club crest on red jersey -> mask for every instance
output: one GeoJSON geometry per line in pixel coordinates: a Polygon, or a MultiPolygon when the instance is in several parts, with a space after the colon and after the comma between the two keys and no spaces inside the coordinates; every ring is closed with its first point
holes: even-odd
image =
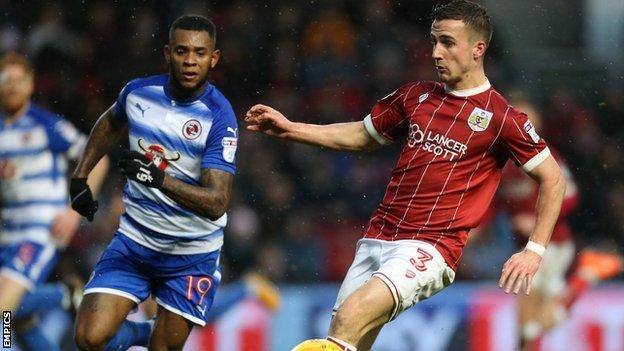
{"type": "Polygon", "coordinates": [[[469,116],[467,122],[470,128],[475,131],[478,132],[484,131],[488,126],[494,113],[475,107],[469,116]]]}
{"type": "Polygon", "coordinates": [[[200,136],[202,131],[202,127],[200,122],[194,119],[191,119],[185,123],[182,129],[182,133],[184,137],[190,140],[192,140],[196,139],[200,136]]]}
{"type": "Polygon", "coordinates": [[[144,152],[146,157],[153,162],[160,169],[164,171],[168,166],[170,161],[178,161],[181,157],[180,153],[176,151],[172,153],[168,152],[162,145],[156,144],[151,144],[147,146],[142,138],[139,138],[137,142],[140,149],[144,152]]]}

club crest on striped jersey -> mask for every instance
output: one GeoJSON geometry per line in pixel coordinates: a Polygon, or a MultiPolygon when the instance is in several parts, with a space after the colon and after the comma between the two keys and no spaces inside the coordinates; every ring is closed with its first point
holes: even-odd
{"type": "Polygon", "coordinates": [[[192,119],[188,121],[183,125],[182,132],[183,136],[187,139],[192,140],[196,139],[201,135],[202,129],[201,123],[197,120],[196,119],[192,119]]]}
{"type": "Polygon", "coordinates": [[[427,93],[423,93],[425,94],[420,95],[418,99],[418,102],[421,103],[428,98],[429,94],[427,93]]]}
{"type": "Polygon", "coordinates": [[[144,152],[146,157],[150,160],[160,169],[164,171],[168,166],[170,162],[179,160],[181,158],[181,154],[178,152],[168,152],[163,146],[158,144],[154,144],[146,145],[146,142],[140,137],[137,142],[140,149],[144,152]]]}
{"type": "Polygon", "coordinates": [[[479,108],[474,108],[474,109],[469,116],[467,122],[470,128],[475,131],[478,132],[484,131],[488,126],[492,118],[493,113],[479,108]]]}

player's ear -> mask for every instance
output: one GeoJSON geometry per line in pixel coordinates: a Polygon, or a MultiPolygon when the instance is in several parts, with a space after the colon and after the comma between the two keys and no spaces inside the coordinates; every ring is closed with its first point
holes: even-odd
{"type": "Polygon", "coordinates": [[[27,86],[26,88],[28,93],[28,96],[32,96],[34,92],[35,79],[34,74],[35,73],[28,73],[26,82],[27,86]]]}
{"type": "Polygon", "coordinates": [[[487,46],[486,42],[483,40],[477,40],[473,48],[473,59],[477,61],[480,57],[484,56],[487,46]]]}
{"type": "Polygon", "coordinates": [[[214,50],[211,55],[210,67],[213,68],[216,66],[219,60],[220,56],[220,50],[216,49],[218,50],[214,50]]]}
{"type": "Polygon", "coordinates": [[[169,45],[165,45],[163,50],[164,56],[166,60],[167,64],[170,64],[171,56],[171,49],[169,45]]]}

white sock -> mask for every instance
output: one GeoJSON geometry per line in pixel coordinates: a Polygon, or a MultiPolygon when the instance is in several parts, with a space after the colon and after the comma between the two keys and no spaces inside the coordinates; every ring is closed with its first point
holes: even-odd
{"type": "Polygon", "coordinates": [[[357,351],[357,348],[354,346],[344,341],[334,337],[330,336],[328,336],[327,339],[328,340],[334,343],[343,348],[344,351],[357,351]]]}

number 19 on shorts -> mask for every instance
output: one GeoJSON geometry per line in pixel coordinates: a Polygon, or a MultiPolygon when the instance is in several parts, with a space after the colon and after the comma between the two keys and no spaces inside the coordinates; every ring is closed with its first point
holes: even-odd
{"type": "Polygon", "coordinates": [[[206,295],[210,290],[212,286],[212,281],[210,277],[201,277],[187,276],[187,292],[186,297],[189,301],[194,302],[193,297],[197,294],[199,297],[198,305],[202,305],[203,302],[206,295]]]}

